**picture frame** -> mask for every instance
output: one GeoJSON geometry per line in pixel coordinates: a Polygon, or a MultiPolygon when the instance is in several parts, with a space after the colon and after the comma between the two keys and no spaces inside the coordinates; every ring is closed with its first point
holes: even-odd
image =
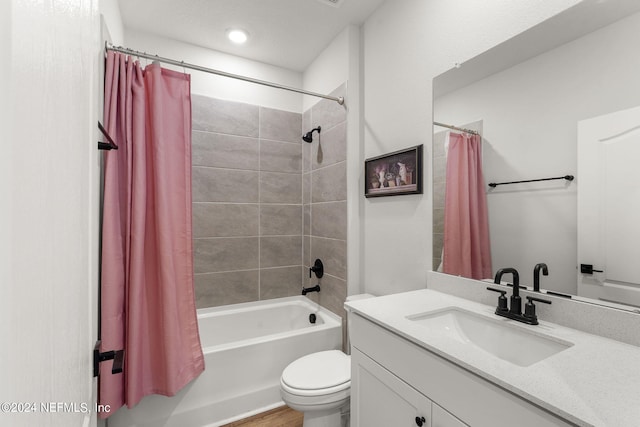
{"type": "Polygon", "coordinates": [[[366,198],[375,197],[414,194],[423,194],[423,172],[422,163],[423,144],[375,157],[370,158],[365,160],[365,185],[364,194],[366,198]]]}

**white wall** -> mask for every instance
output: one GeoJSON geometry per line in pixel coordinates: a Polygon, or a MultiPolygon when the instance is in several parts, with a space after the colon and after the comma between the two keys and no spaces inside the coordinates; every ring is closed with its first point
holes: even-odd
{"type": "Polygon", "coordinates": [[[348,237],[347,254],[348,276],[348,295],[363,293],[365,290],[363,282],[364,272],[364,258],[362,257],[364,245],[364,199],[361,192],[364,187],[364,171],[362,165],[362,161],[364,157],[364,92],[363,67],[362,28],[350,27],[348,45],[349,52],[348,59],[349,64],[348,71],[347,90],[345,104],[347,108],[347,118],[348,122],[347,131],[347,205],[348,237]]]}
{"type": "MultiPolygon", "coordinates": [[[[10,311],[12,303],[7,296],[9,294],[13,276],[13,272],[11,260],[12,237],[12,221],[13,209],[9,208],[13,190],[13,184],[10,180],[13,176],[12,162],[13,158],[13,144],[7,143],[13,135],[11,113],[13,96],[11,92],[11,62],[3,59],[0,63],[0,114],[0,129],[2,133],[3,151],[0,157],[0,198],[2,205],[0,209],[0,296],[0,341],[4,350],[0,350],[0,366],[9,366],[10,359],[6,349],[17,344],[12,339],[12,332],[10,311]]],[[[12,2],[5,1],[0,3],[0,58],[11,58],[11,47],[12,25],[11,18],[12,2]]],[[[9,376],[9,370],[5,369],[0,372],[0,398],[7,398],[15,379],[9,376]]]]}
{"type": "MultiPolygon", "coordinates": [[[[354,27],[348,27],[339,34],[307,68],[303,74],[303,89],[322,94],[329,94],[336,88],[348,80],[349,72],[349,39],[354,27]]],[[[322,99],[310,96],[303,96],[303,103],[302,112],[306,111],[322,99]]]]}
{"type": "Polygon", "coordinates": [[[506,0],[486,2],[471,2],[463,0],[387,0],[365,23],[363,31],[364,59],[364,157],[371,157],[418,144],[425,144],[424,179],[425,186],[424,195],[416,195],[369,199],[364,202],[363,217],[364,223],[362,256],[364,260],[363,284],[366,291],[376,294],[386,294],[425,287],[426,273],[431,267],[431,166],[432,78],[452,67],[454,63],[464,61],[579,2],[579,0],[506,0]]]}
{"type": "MultiPolygon", "coordinates": [[[[300,88],[302,84],[302,74],[297,72],[277,67],[170,39],[158,37],[148,34],[125,30],[125,46],[132,49],[210,68],[253,78],[272,82],[291,87],[300,88]]],[[[302,109],[302,98],[300,94],[211,74],[192,70],[186,70],[192,77],[192,93],[222,99],[253,104],[277,109],[300,113],[302,109]]],[[[180,68],[164,65],[165,67],[180,70],[180,68]]],[[[140,62],[145,63],[144,59],[140,62]]]]}
{"type": "Polygon", "coordinates": [[[119,6],[118,0],[99,0],[99,12],[103,17],[111,38],[111,42],[115,45],[122,45],[124,42],[124,27],[119,6]]]}
{"type": "MultiPolygon", "coordinates": [[[[436,121],[448,123],[465,123],[482,118],[484,126],[484,169],[487,182],[500,182],[577,174],[577,122],[584,119],[636,106],[640,99],[640,85],[634,84],[640,74],[640,58],[637,54],[637,29],[640,25],[640,13],[623,20],[471,85],[437,99],[434,108],[436,121]]],[[[488,192],[488,199],[494,272],[499,267],[516,267],[521,273],[521,283],[532,283],[531,271],[536,263],[545,262],[549,265],[550,277],[541,279],[543,287],[571,294],[576,294],[577,234],[576,200],[579,177],[570,186],[561,181],[498,188],[488,192]]]]}
{"type": "MultiPolygon", "coordinates": [[[[2,23],[3,74],[9,71],[13,93],[2,92],[3,107],[12,111],[12,127],[3,129],[2,174],[2,215],[0,219],[2,258],[0,269],[2,292],[1,322],[3,329],[0,356],[0,402],[60,402],[92,404],[92,351],[95,339],[93,302],[97,288],[97,185],[95,181],[98,161],[96,120],[98,9],[97,2],[89,0],[66,0],[63,6],[55,2],[2,2],[2,23]],[[7,27],[10,29],[12,52],[8,53],[7,27]]],[[[90,424],[88,418],[78,412],[43,413],[40,406],[35,414],[0,414],[0,424],[15,426],[77,426],[90,424]]]]}

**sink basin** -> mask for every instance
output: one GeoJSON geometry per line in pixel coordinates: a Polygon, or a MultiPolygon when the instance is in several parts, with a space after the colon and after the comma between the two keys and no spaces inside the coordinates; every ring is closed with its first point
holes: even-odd
{"type": "Polygon", "coordinates": [[[493,319],[465,310],[455,307],[451,307],[439,310],[407,316],[407,319],[429,328],[433,332],[443,335],[462,343],[472,345],[485,351],[501,359],[522,367],[529,366],[556,354],[572,346],[571,343],[533,333],[510,322],[502,319],[493,319]]]}

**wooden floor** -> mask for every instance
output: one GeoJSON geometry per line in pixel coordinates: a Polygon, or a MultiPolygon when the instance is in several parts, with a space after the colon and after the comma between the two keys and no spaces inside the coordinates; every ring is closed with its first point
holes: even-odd
{"type": "Polygon", "coordinates": [[[286,406],[283,406],[245,419],[233,422],[222,427],[302,427],[303,423],[303,413],[291,409],[286,406]]]}

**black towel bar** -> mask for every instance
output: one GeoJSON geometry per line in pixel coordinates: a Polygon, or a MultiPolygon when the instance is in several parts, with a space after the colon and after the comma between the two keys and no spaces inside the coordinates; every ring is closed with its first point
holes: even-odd
{"type": "Polygon", "coordinates": [[[573,181],[575,176],[571,175],[564,175],[566,176],[548,178],[536,179],[516,181],[509,182],[493,183],[489,183],[488,185],[493,188],[494,188],[500,185],[504,185],[521,183],[536,182],[540,181],[559,180],[563,179],[569,181],[573,181]]]}

